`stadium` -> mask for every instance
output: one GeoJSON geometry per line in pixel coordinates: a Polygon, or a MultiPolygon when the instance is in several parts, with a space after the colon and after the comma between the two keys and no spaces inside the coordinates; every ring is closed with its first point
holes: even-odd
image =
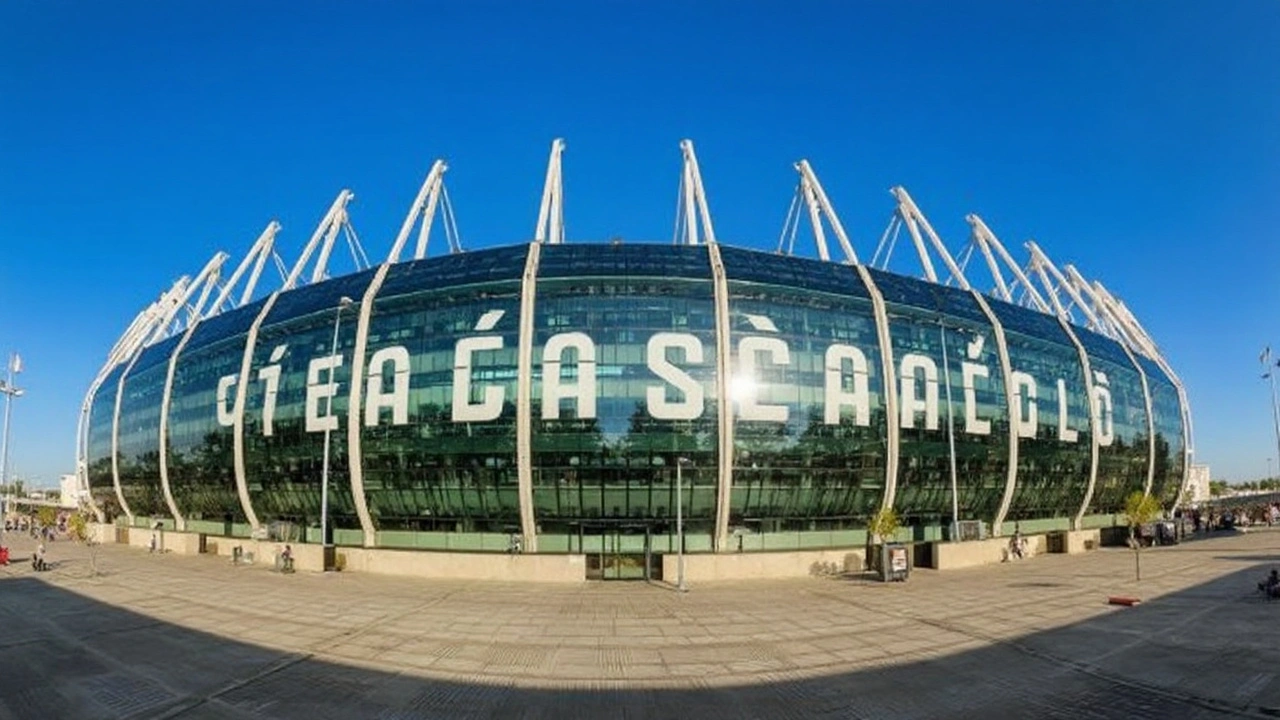
{"type": "Polygon", "coordinates": [[[100,521],[147,532],[157,527],[225,548],[248,541],[299,543],[299,549],[336,547],[352,564],[362,551],[449,555],[463,564],[546,556],[569,578],[656,576],[681,542],[695,570],[701,557],[811,557],[865,545],[869,518],[890,507],[902,521],[896,537],[922,544],[1109,528],[1131,491],[1148,491],[1168,510],[1178,505],[1191,450],[1191,420],[1184,387],[1149,335],[1120,299],[1070,265],[1059,267],[1033,242],[1019,263],[978,216],[966,217],[972,233],[965,253],[954,258],[905,189],[894,187],[893,217],[871,261],[860,259],[811,166],[800,160],[797,190],[775,253],[718,243],[692,144],[685,140],[674,242],[565,243],[560,175],[563,143],[554,142],[533,241],[464,252],[443,184],[445,163],[435,162],[384,261],[330,278],[328,258],[342,235],[360,260],[343,190],[275,290],[258,288],[279,228],[273,221],[233,270],[223,252],[164,292],[127,327],[87,391],[80,418],[77,467],[100,521]],[[919,277],[887,271],[887,258],[899,240],[919,259],[919,277]],[[811,223],[816,258],[794,253],[797,225],[811,223]],[[449,252],[428,257],[428,240],[438,215],[449,252]],[[991,284],[970,284],[976,266],[991,284]]]}

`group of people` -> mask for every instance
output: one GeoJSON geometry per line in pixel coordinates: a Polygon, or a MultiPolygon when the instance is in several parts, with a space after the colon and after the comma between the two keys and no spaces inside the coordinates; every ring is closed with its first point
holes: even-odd
{"type": "Polygon", "coordinates": [[[1264,525],[1270,527],[1280,523],[1280,505],[1272,504],[1259,504],[1251,506],[1230,507],[1219,509],[1208,509],[1202,512],[1199,508],[1190,511],[1189,515],[1195,532],[1212,532],[1218,530],[1230,530],[1240,527],[1264,525]]]}

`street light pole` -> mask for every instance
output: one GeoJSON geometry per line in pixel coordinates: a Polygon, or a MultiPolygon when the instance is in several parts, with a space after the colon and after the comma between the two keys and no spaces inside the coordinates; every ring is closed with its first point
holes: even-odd
{"type": "Polygon", "coordinates": [[[1262,362],[1264,372],[1263,377],[1269,380],[1272,398],[1273,421],[1274,423],[1278,450],[1280,450],[1280,400],[1277,399],[1277,394],[1275,378],[1275,372],[1278,368],[1272,365],[1271,358],[1271,350],[1268,345],[1260,358],[1262,362]]]}
{"type": "Polygon", "coordinates": [[[960,541],[959,532],[957,462],[956,458],[952,393],[951,390],[948,351],[945,333],[946,327],[939,322],[943,365],[943,385],[945,392],[947,411],[947,431],[949,451],[950,485],[953,515],[951,528],[952,536],[952,543],[960,541]]]}
{"type": "Polygon", "coordinates": [[[0,393],[5,394],[5,405],[3,435],[0,441],[0,487],[8,484],[8,450],[10,434],[10,427],[11,407],[13,398],[21,396],[24,392],[15,386],[14,375],[21,372],[21,361],[18,355],[14,354],[10,359],[7,369],[7,380],[0,383],[0,393]]]}
{"type": "MultiPolygon", "coordinates": [[[[321,534],[323,558],[323,569],[327,571],[332,569],[331,552],[332,544],[329,537],[328,518],[329,462],[332,426],[337,423],[332,421],[332,401],[335,388],[330,387],[326,395],[325,429],[323,440],[321,491],[321,534]]],[[[350,297],[342,296],[336,308],[330,356],[331,364],[329,370],[329,385],[333,387],[340,360],[336,359],[341,315],[342,311],[352,306],[354,302],[350,297]]]]}
{"type": "MultiPolygon", "coordinates": [[[[5,405],[3,435],[0,439],[0,487],[7,496],[14,496],[7,488],[8,478],[8,450],[12,398],[21,396],[24,392],[15,386],[14,379],[15,374],[21,372],[21,361],[19,356],[15,353],[10,359],[7,370],[7,380],[0,382],[0,390],[5,396],[5,405]]],[[[6,497],[0,496],[0,539],[2,539],[3,527],[3,522],[9,510],[6,497]]]]}
{"type": "Polygon", "coordinates": [[[683,493],[682,468],[688,460],[683,457],[677,457],[676,488],[676,501],[677,567],[677,591],[682,592],[687,592],[687,587],[685,581],[683,518],[682,509],[682,497],[683,493]]]}

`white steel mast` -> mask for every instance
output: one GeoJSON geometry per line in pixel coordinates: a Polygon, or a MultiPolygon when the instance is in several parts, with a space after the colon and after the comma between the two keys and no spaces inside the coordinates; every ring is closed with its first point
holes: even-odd
{"type": "Polygon", "coordinates": [[[875,316],[875,323],[880,351],[883,389],[882,394],[886,412],[886,443],[885,488],[881,503],[881,509],[892,509],[896,496],[896,484],[899,464],[900,436],[899,400],[895,387],[897,375],[886,305],[882,294],[867,268],[859,262],[852,244],[838,215],[812,168],[806,160],[801,160],[794,165],[801,178],[796,197],[806,205],[820,255],[825,254],[825,239],[820,218],[826,217],[845,254],[844,262],[852,266],[869,294],[875,316]]]}
{"type": "MultiPolygon", "coordinates": [[[[325,247],[331,247],[339,231],[344,227],[349,227],[346,206],[355,197],[350,190],[342,189],[318,225],[280,288],[271,294],[264,302],[247,333],[238,379],[235,386],[235,397],[233,411],[233,459],[237,493],[247,520],[254,531],[258,531],[259,523],[248,493],[247,469],[245,460],[244,417],[253,353],[260,327],[280,295],[295,286],[316,248],[323,241],[325,247]]],[[[328,251],[323,251],[321,256],[311,274],[314,282],[324,277],[324,261],[328,251]]]]}
{"type": "MultiPolygon", "coordinates": [[[[177,359],[202,318],[205,305],[213,289],[217,286],[222,266],[229,257],[225,252],[217,252],[191,285],[201,289],[199,299],[191,310],[190,320],[181,338],[169,355],[160,409],[158,433],[158,466],[161,489],[167,506],[178,530],[185,530],[185,519],[178,508],[172,492],[168,470],[168,409],[171,399],[177,359]]],[[[208,312],[216,313],[219,307],[215,304],[208,312]]],[[[229,288],[224,288],[221,299],[229,288]]]]}
{"type": "Polygon", "coordinates": [[[970,214],[965,217],[971,228],[971,239],[978,247],[987,263],[996,285],[997,297],[1009,303],[1016,303],[1011,289],[1019,283],[1027,295],[1032,308],[1046,314],[1053,314],[1053,311],[1041,296],[1025,273],[1008,252],[1004,246],[981,218],[975,214],[970,214]],[[1000,267],[1002,262],[1015,277],[1015,283],[1007,285],[1000,267]]]}
{"type": "Polygon", "coordinates": [[[693,143],[690,139],[680,141],[683,160],[680,189],[677,206],[676,235],[675,240],[676,244],[697,245],[701,243],[716,244],[716,238],[706,195],[693,143]],[[702,238],[699,237],[699,223],[701,227],[702,238]]]}
{"type": "Polygon", "coordinates": [[[563,209],[563,193],[561,163],[561,157],[565,148],[564,139],[556,138],[552,142],[534,238],[537,243],[563,244],[565,237],[563,209]]]}
{"type": "Polygon", "coordinates": [[[351,379],[346,426],[347,436],[348,474],[357,517],[360,521],[364,546],[373,546],[376,530],[364,491],[361,434],[361,413],[364,408],[365,385],[360,380],[366,373],[369,328],[376,298],[393,264],[398,262],[415,224],[420,223],[414,259],[426,258],[429,238],[437,208],[444,207],[446,214],[444,228],[452,253],[461,252],[461,248],[443,184],[443,177],[448,168],[443,159],[437,159],[432,165],[424,181],[409,208],[385,261],[378,266],[359,303],[354,345],[351,362],[351,379]]]}

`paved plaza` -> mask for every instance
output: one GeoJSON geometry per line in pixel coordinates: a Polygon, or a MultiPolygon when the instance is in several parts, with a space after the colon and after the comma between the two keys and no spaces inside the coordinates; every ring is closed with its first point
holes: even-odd
{"type": "MultiPolygon", "coordinates": [[[[35,574],[26,561],[0,569],[0,718],[380,718],[880,718],[1214,718],[1279,716],[1280,603],[1261,600],[1254,586],[1280,559],[1280,531],[1263,530],[1143,551],[1141,582],[1134,583],[1133,552],[1109,548],[1079,556],[1048,555],[1014,563],[941,573],[917,569],[907,583],[886,584],[847,578],[696,584],[683,596],[662,583],[587,583],[577,586],[421,580],[350,574],[280,574],[260,566],[234,566],[220,557],[162,555],[111,545],[96,549],[96,575],[87,548],[60,541],[49,546],[54,570],[35,574]],[[1131,609],[1105,603],[1112,594],[1139,595],[1145,602],[1131,609]]],[[[33,541],[8,537],[18,557],[30,556],[33,541]]]]}

